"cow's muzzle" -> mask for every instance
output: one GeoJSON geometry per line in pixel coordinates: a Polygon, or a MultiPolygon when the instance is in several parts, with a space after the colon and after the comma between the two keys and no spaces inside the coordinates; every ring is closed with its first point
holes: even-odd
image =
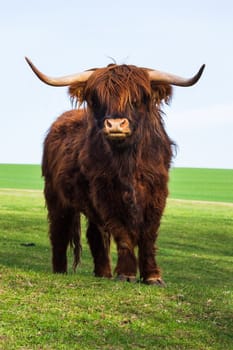
{"type": "Polygon", "coordinates": [[[130,124],[128,119],[126,118],[106,118],[104,122],[104,127],[103,131],[107,138],[112,139],[124,139],[131,134],[130,124]]]}

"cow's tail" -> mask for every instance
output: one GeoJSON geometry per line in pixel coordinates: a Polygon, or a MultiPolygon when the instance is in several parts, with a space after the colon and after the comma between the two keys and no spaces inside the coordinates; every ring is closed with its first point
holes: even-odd
{"type": "Polygon", "coordinates": [[[80,214],[79,212],[74,214],[73,223],[72,233],[70,239],[70,244],[73,249],[73,254],[74,258],[73,263],[73,270],[75,271],[80,261],[82,249],[81,240],[81,223],[80,214]]]}

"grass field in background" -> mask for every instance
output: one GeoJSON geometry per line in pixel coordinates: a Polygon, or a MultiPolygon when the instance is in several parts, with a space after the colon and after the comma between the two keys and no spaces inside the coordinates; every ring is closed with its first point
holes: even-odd
{"type": "Polygon", "coordinates": [[[0,188],[4,188],[27,189],[43,189],[43,180],[41,176],[41,165],[9,164],[0,164],[0,188]]]}
{"type": "Polygon", "coordinates": [[[197,200],[216,201],[229,202],[233,202],[233,169],[215,169],[193,168],[175,168],[171,169],[170,176],[170,194],[171,198],[176,198],[197,200]]]}
{"type": "MultiPolygon", "coordinates": [[[[158,259],[167,287],[161,288],[142,285],[141,283],[131,284],[97,278],[92,276],[93,265],[84,234],[82,241],[83,246],[82,261],[76,274],[71,271],[72,257],[69,251],[69,273],[65,275],[52,275],[51,270],[51,256],[47,230],[46,212],[42,191],[43,184],[39,166],[0,165],[0,350],[64,350],[68,349],[93,350],[161,349],[168,350],[213,350],[232,349],[233,339],[233,267],[232,248],[233,226],[233,203],[222,203],[232,201],[232,170],[174,169],[171,173],[171,195],[162,221],[158,243],[158,259]],[[214,202],[199,202],[203,199],[214,202]]],[[[112,250],[113,267],[116,261],[116,250],[113,243],[112,250]]],[[[85,230],[85,221],[83,220],[81,229],[85,230]]]]}
{"type": "MultiPolygon", "coordinates": [[[[177,199],[187,199],[212,201],[233,202],[233,169],[209,169],[187,168],[173,168],[170,172],[170,197],[177,199]]],[[[0,164],[0,188],[34,189],[43,189],[43,180],[41,176],[41,169],[40,165],[24,165],[4,164],[0,164]]]]}

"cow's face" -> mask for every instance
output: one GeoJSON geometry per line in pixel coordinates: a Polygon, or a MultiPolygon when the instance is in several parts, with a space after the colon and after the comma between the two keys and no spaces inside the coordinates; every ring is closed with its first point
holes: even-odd
{"type": "Polygon", "coordinates": [[[151,88],[149,79],[147,74],[144,70],[131,66],[124,65],[120,66],[113,65],[106,68],[96,70],[87,82],[84,93],[87,104],[96,125],[102,132],[105,137],[112,142],[116,141],[118,143],[127,139],[132,136],[140,120],[141,114],[145,115],[148,110],[151,97],[151,88]]]}
{"type": "Polygon", "coordinates": [[[86,102],[90,127],[95,126],[109,142],[117,144],[124,144],[135,143],[138,134],[138,139],[143,132],[144,124],[153,124],[157,114],[150,112],[157,110],[162,100],[167,100],[171,93],[171,86],[167,84],[159,85],[150,80],[148,70],[129,65],[111,65],[105,68],[96,69],[84,84],[75,84],[70,87],[69,94],[80,102],[86,102]]]}

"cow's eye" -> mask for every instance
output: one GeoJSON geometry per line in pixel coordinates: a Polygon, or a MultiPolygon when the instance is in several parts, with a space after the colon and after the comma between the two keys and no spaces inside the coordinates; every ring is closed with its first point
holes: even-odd
{"type": "Polygon", "coordinates": [[[148,96],[145,95],[147,94],[144,94],[140,97],[142,98],[134,98],[131,102],[131,103],[133,107],[133,108],[138,109],[140,106],[145,105],[148,103],[148,96]]]}
{"type": "Polygon", "coordinates": [[[136,98],[134,99],[133,99],[131,103],[133,107],[134,108],[138,108],[139,104],[140,104],[138,100],[136,98]]]}
{"type": "Polygon", "coordinates": [[[99,101],[96,95],[94,95],[93,97],[92,95],[91,101],[91,105],[93,109],[97,109],[101,106],[100,105],[99,101]]]}

